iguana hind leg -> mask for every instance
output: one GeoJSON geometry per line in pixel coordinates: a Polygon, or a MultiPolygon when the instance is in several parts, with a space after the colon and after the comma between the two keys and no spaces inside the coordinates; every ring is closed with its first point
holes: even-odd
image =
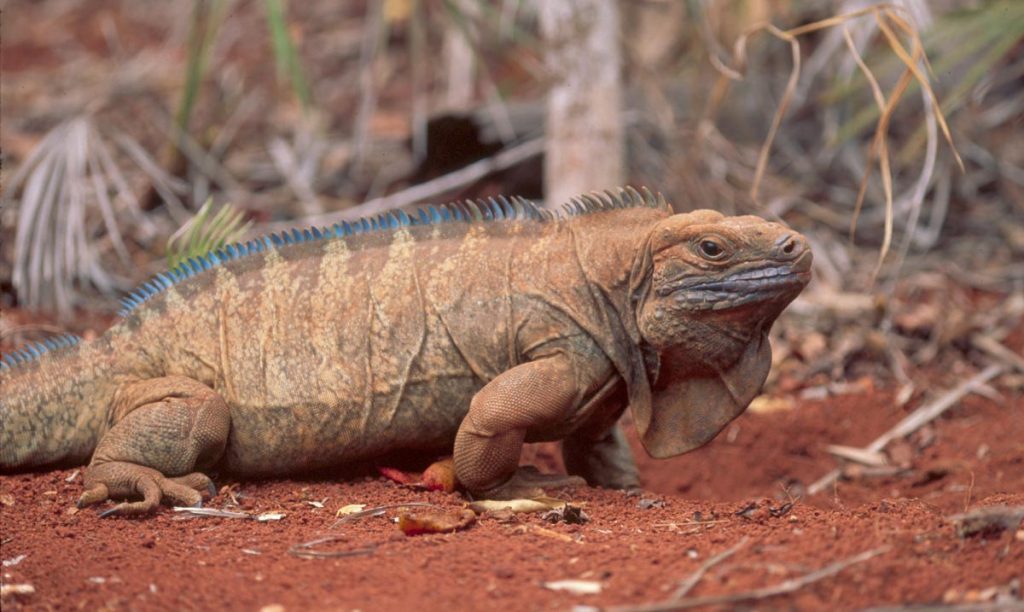
{"type": "Polygon", "coordinates": [[[129,384],[120,389],[114,414],[124,414],[101,440],[86,471],[84,482],[86,489],[79,501],[81,507],[113,498],[143,497],[142,501],[121,503],[104,512],[103,516],[111,514],[140,514],[152,512],[164,498],[175,504],[193,506],[201,504],[203,492],[212,495],[215,491],[212,480],[196,470],[212,466],[224,452],[230,425],[230,412],[223,398],[208,387],[194,380],[182,377],[163,377],[129,384]]]}

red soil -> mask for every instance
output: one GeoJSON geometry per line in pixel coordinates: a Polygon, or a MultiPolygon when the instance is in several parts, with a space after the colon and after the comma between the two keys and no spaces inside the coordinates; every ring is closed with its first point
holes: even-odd
{"type": "MultiPolygon", "coordinates": [[[[960,538],[948,516],[968,509],[999,504],[1024,506],[1024,398],[1004,391],[999,401],[971,395],[922,433],[894,445],[889,457],[909,469],[898,477],[845,479],[818,496],[800,497],[804,487],[836,465],[824,449],[827,444],[864,445],[898,421],[909,409],[895,408],[891,393],[882,391],[800,403],[788,411],[744,415],[706,448],[673,460],[655,461],[637,449],[646,491],[638,495],[586,488],[559,493],[584,508],[591,521],[581,525],[547,523],[537,515],[483,515],[469,528],[451,534],[404,536],[394,522],[398,511],[335,526],[335,511],[348,504],[380,505],[424,501],[457,512],[466,500],[459,494],[415,491],[374,476],[231,483],[240,508],[223,492],[206,506],[253,513],[281,511],[287,516],[271,522],[184,516],[164,508],[148,519],[98,518],[95,511],[73,508],[82,486],[77,469],[0,477],[3,585],[31,584],[35,593],[3,596],[4,609],[69,608],[219,608],[260,609],[265,607],[382,610],[414,605],[422,609],[565,609],[577,604],[597,606],[662,602],[706,560],[748,538],[733,556],[709,569],[688,597],[732,593],[776,584],[866,551],[881,549],[880,554],[790,594],[766,600],[763,606],[842,609],[889,604],[990,601],[1012,591],[1024,576],[1024,532],[1018,527],[960,538]],[[356,556],[304,559],[289,554],[291,546],[336,533],[341,539],[321,545],[320,550],[364,551],[356,556]],[[543,583],[565,579],[598,581],[600,594],[574,594],[546,589],[543,583]]],[[[532,452],[541,465],[554,462],[550,446],[532,452]]]]}

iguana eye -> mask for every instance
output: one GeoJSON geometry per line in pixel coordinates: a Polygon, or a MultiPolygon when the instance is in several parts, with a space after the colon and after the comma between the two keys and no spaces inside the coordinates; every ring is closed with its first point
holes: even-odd
{"type": "Polygon", "coordinates": [[[717,241],[707,238],[700,241],[698,247],[701,255],[710,260],[718,260],[725,256],[725,250],[717,241]]]}

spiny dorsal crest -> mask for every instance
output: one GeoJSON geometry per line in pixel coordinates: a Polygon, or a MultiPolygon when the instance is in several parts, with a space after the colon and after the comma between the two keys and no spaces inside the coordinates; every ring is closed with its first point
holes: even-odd
{"type": "Polygon", "coordinates": [[[39,342],[26,344],[9,354],[0,356],[0,371],[4,371],[35,360],[45,354],[77,345],[81,341],[80,337],[70,334],[66,334],[50,338],[39,342]]]}
{"type": "MultiPolygon", "coordinates": [[[[122,299],[119,315],[126,316],[146,301],[177,283],[230,261],[253,254],[312,241],[339,239],[415,226],[426,226],[451,223],[482,223],[508,221],[552,222],[562,219],[562,215],[542,208],[527,198],[498,196],[493,198],[464,201],[420,208],[411,215],[402,210],[385,212],[375,217],[363,218],[353,222],[341,222],[329,227],[313,227],[273,233],[253,240],[231,244],[201,256],[188,259],[176,267],[158,274],[122,299]]],[[[607,210],[640,207],[668,209],[668,204],[662,194],[655,194],[645,187],[638,191],[632,187],[624,187],[616,193],[607,191],[580,196],[563,205],[564,216],[571,217],[607,210]]]]}
{"type": "Polygon", "coordinates": [[[620,189],[618,194],[606,190],[602,192],[594,192],[571,198],[569,202],[562,205],[562,210],[566,216],[572,217],[607,210],[638,207],[660,208],[670,212],[669,204],[661,193],[655,194],[645,187],[638,191],[632,187],[628,186],[620,189]]]}

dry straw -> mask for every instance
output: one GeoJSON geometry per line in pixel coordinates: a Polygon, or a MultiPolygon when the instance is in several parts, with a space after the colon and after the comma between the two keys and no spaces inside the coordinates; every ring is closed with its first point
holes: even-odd
{"type": "Polygon", "coordinates": [[[843,27],[845,41],[858,66],[865,76],[881,113],[867,153],[867,165],[861,181],[851,222],[851,240],[862,207],[873,166],[877,159],[882,181],[886,210],[883,241],[874,273],[876,277],[891,247],[893,230],[893,185],[887,134],[892,115],[911,82],[917,80],[931,102],[925,106],[930,108],[962,171],[964,165],[953,143],[951,134],[927,75],[931,72],[919,34],[898,12],[898,8],[888,4],[880,4],[783,31],[770,23],[755,24],[742,33],[733,46],[733,66],[727,65],[713,53],[710,59],[720,74],[710,97],[704,120],[711,121],[732,80],[743,80],[747,66],[747,43],[754,34],[765,32],[791,45],[792,67],[788,81],[759,154],[750,194],[753,201],[758,204],[759,191],[773,143],[787,109],[795,94],[801,71],[799,36],[833,27],[843,27]],[[905,68],[886,97],[877,80],[857,50],[846,28],[846,23],[869,15],[873,17],[886,42],[905,68]],[[905,47],[896,32],[904,34],[910,41],[910,51],[905,47]],[[921,69],[922,64],[927,70],[927,74],[921,69]]]}

